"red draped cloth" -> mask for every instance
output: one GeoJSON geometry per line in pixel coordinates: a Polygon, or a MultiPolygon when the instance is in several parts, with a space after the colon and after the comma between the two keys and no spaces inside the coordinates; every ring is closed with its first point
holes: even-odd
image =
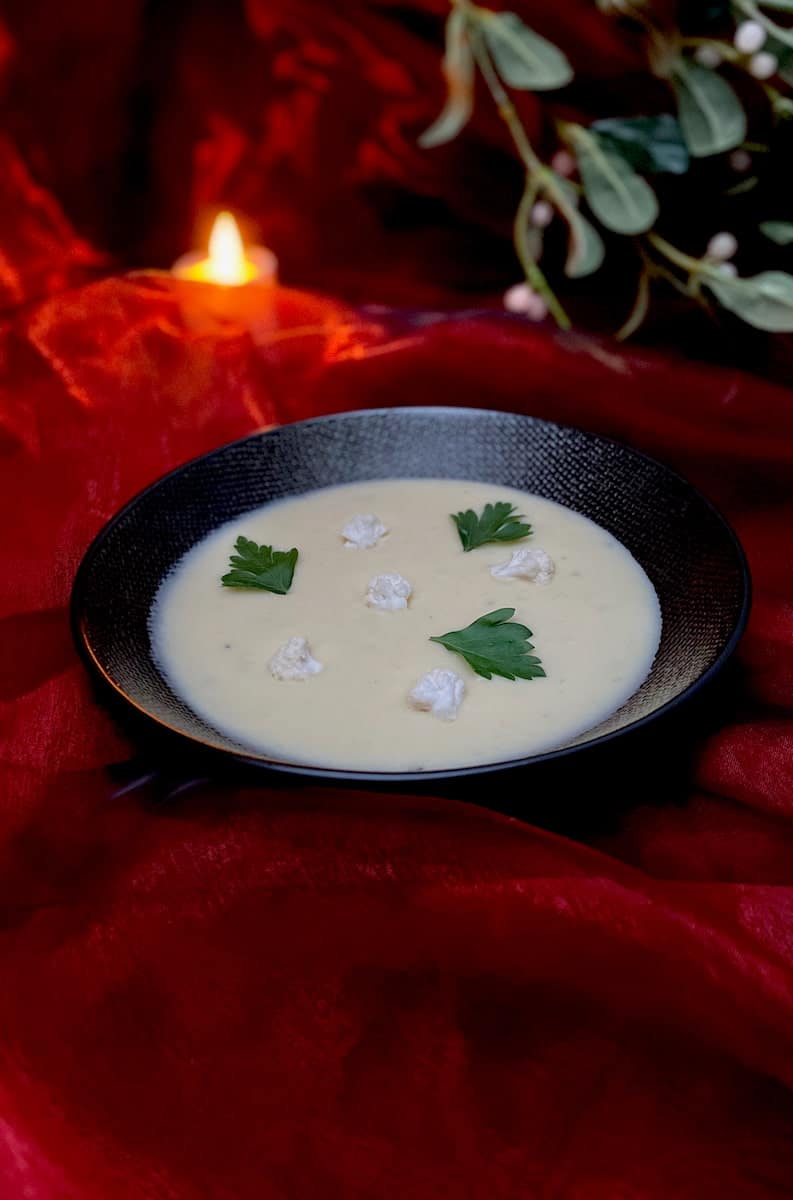
{"type": "MultiPolygon", "coordinates": [[[[584,1200],[757,1200],[791,1194],[793,1179],[793,399],[782,389],[752,378],[490,315],[381,314],[282,289],[270,305],[236,297],[229,315],[209,290],[154,275],[86,282],[103,264],[36,179],[42,173],[73,206],[112,149],[121,106],[107,98],[129,69],[127,33],[139,4],[75,9],[73,37],[99,18],[114,24],[100,72],[66,53],[47,70],[15,76],[29,103],[15,133],[34,153],[0,142],[0,307],[0,758],[0,1197],[4,1200],[584,1200]],[[439,400],[529,412],[622,438],[680,468],[731,516],[749,552],[757,598],[736,662],[694,718],[644,757],[626,746],[609,771],[572,783],[558,772],[479,780],[468,796],[356,792],[268,780],[245,787],[192,778],[187,769],[148,759],[98,707],[71,645],[66,609],[76,564],[95,531],[137,490],[185,459],[263,426],[352,407],[439,400]],[[62,99],[103,134],[84,141],[75,115],[76,167],[31,97],[72,73],[62,99]],[[521,811],[522,821],[488,810],[475,801],[521,811]]],[[[378,84],[410,104],[408,83],[374,54],[383,41],[375,18],[353,41],[378,84]]],[[[312,53],[281,68],[320,76],[336,31],[331,4],[312,53]]],[[[244,195],[261,176],[218,134],[228,154],[226,184],[244,195]]],[[[265,5],[250,1],[248,15],[263,38],[270,36],[265,5]]],[[[193,34],[199,41],[207,5],[196,4],[193,34]]],[[[317,7],[294,3],[295,23],[317,7]]],[[[291,181],[312,179],[310,162],[291,181]]],[[[17,5],[15,35],[28,19],[17,5]]]]}
{"type": "MultiPolygon", "coordinates": [[[[380,318],[293,291],[227,322],[205,289],[153,276],[101,282],[33,305],[6,326],[0,419],[0,482],[4,551],[0,587],[0,1195],[44,1200],[354,1197],[756,1198],[787,1194],[793,1178],[793,561],[793,403],[781,389],[735,374],[697,368],[496,317],[380,318]],[[242,788],[168,776],[167,764],[146,762],[97,705],[70,643],[66,611],[74,569],[92,534],[138,489],[177,463],[261,426],[348,407],[438,400],[532,412],[625,438],[688,472],[733,518],[749,551],[758,596],[738,664],[709,703],[710,723],[694,746],[665,745],[662,761],[619,760],[616,777],[589,780],[584,803],[592,819],[588,844],[532,825],[531,776],[522,781],[525,823],[446,796],[393,795],[268,783],[242,788]],[[615,788],[630,801],[627,813],[598,828],[615,788]],[[652,782],[670,761],[678,774],[667,795],[652,782]]],[[[509,801],[514,781],[490,779],[470,799],[509,801]]],[[[550,773],[542,786],[560,809],[571,801],[550,773]]]]}

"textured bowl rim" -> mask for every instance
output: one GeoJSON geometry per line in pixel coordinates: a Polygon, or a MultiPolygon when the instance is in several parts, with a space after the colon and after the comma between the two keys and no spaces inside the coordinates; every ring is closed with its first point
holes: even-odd
{"type": "Polygon", "coordinates": [[[70,598],[70,623],[78,655],[86,666],[126,707],[162,731],[201,751],[246,767],[318,779],[364,783],[423,782],[489,774],[549,762],[603,746],[650,725],[687,702],[717,675],[732,655],[746,627],[751,605],[751,579],[746,554],[736,532],[718,508],[697,488],[667,464],[622,441],[574,426],[565,425],[528,414],[467,406],[411,405],[345,410],[266,427],[191,458],[163,474],[135,494],[101,527],[86,549],[75,574],[70,598]],[[417,413],[461,417],[508,417],[583,435],[598,442],[613,445],[662,470],[683,485],[715,517],[733,548],[742,586],[741,606],[732,632],[711,665],[675,697],[619,729],[570,745],[536,754],[491,763],[424,771],[363,771],[284,762],[261,755],[234,750],[206,741],[173,725],[150,712],[124,689],[105,669],[94,653],[83,610],[87,574],[96,552],[130,510],[167,480],[177,477],[197,464],[221,455],[232,446],[273,435],[286,426],[301,427],[331,421],[364,420],[373,416],[397,414],[410,416],[417,413]]]}

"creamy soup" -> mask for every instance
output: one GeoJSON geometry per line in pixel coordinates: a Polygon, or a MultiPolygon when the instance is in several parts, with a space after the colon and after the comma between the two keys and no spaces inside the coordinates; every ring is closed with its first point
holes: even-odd
{"type": "Polygon", "coordinates": [[[623,545],[595,523],[546,499],[497,485],[450,480],[383,480],[324,489],[262,507],[218,528],[184,556],[161,586],[150,620],[155,654],[174,691],[213,726],[246,747],[289,762],[359,770],[431,770],[497,762],[549,750],[596,725],[634,693],[649,672],[660,638],[660,607],[648,577],[623,545]],[[486,613],[514,607],[514,620],[528,626],[546,677],[529,679],[481,678],[460,655],[429,639],[467,626],[486,613]],[[282,550],[298,547],[299,556],[289,594],[221,586],[237,536],[282,550]],[[532,526],[531,537],[510,543],[486,544],[465,553],[451,514],[503,501],[512,503],[532,526]],[[437,669],[455,672],[459,705],[455,719],[446,719],[408,699],[421,679],[437,669]],[[493,576],[491,569],[507,564],[517,550],[543,550],[532,558],[534,578],[493,576]],[[295,637],[302,639],[304,678],[292,678],[277,665],[292,662],[295,637]],[[345,544],[343,528],[364,542],[378,539],[370,546],[345,544]],[[381,575],[401,577],[399,586],[371,583],[381,575]],[[383,597],[400,608],[372,607],[383,597]],[[377,522],[352,522],[358,515],[377,517],[377,522]]]}

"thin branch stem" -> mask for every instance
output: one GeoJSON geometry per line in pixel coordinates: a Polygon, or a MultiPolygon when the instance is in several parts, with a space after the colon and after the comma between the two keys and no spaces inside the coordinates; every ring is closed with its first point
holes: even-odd
{"type": "Polygon", "coordinates": [[[720,265],[706,258],[698,259],[686,254],[655,233],[647,234],[648,241],[656,250],[674,264],[686,272],[688,283],[684,284],[671,273],[658,264],[653,264],[652,269],[659,276],[666,279],[679,291],[689,299],[694,301],[707,312],[711,313],[711,307],[702,293],[703,278],[714,277],[719,273],[720,265]]]}
{"type": "Polygon", "coordinates": [[[723,61],[735,63],[743,60],[745,56],[738,51],[733,44],[719,39],[704,37],[685,37],[680,40],[680,45],[685,48],[713,47],[719,54],[723,61]]]}
{"type": "Polygon", "coordinates": [[[559,326],[564,329],[570,328],[570,320],[549,284],[532,253],[527,239],[527,232],[531,219],[531,214],[538,192],[537,180],[527,171],[525,188],[515,217],[513,229],[515,249],[527,280],[534,290],[543,297],[551,314],[559,326]]]}
{"type": "Polygon", "coordinates": [[[617,340],[622,341],[627,339],[640,327],[644,320],[648,309],[650,296],[650,275],[647,267],[643,267],[639,277],[635,301],[627,318],[615,335],[617,340]]]}
{"type": "Polygon", "coordinates": [[[471,34],[471,46],[477,63],[502,119],[506,124],[521,159],[528,171],[540,172],[544,166],[533,149],[515,108],[508,94],[503,86],[493,65],[481,35],[476,29],[471,34]]]}
{"type": "Polygon", "coordinates": [[[689,274],[700,273],[703,269],[703,261],[684,253],[656,233],[650,232],[647,236],[649,242],[654,248],[671,262],[689,274]]]}
{"type": "MultiPolygon", "coordinates": [[[[515,108],[499,78],[480,33],[474,28],[470,33],[471,46],[475,59],[501,117],[508,129],[519,156],[526,169],[526,183],[513,226],[515,249],[528,282],[536,292],[542,296],[558,326],[563,329],[571,329],[571,321],[530,251],[525,233],[531,220],[531,212],[540,186],[545,186],[545,177],[549,173],[533,149],[515,108]]],[[[474,8],[465,0],[456,0],[466,8],[474,8]]]]}

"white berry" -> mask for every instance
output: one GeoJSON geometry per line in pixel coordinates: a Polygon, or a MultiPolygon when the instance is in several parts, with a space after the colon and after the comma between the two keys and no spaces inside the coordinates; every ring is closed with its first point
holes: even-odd
{"type": "Polygon", "coordinates": [[[754,54],[762,48],[767,39],[766,31],[759,22],[752,20],[746,20],[739,25],[734,36],[734,44],[737,50],[743,54],[750,55],[754,54]]]}
{"type": "Polygon", "coordinates": [[[728,277],[736,277],[738,273],[735,264],[731,262],[723,262],[717,267],[718,274],[728,277]]]}
{"type": "Polygon", "coordinates": [[[533,290],[525,283],[519,283],[510,287],[505,293],[503,297],[503,303],[506,310],[513,313],[525,313],[531,304],[531,299],[534,295],[533,290]]]}
{"type": "Polygon", "coordinates": [[[765,80],[770,78],[777,72],[779,64],[775,55],[762,51],[752,56],[749,61],[748,68],[751,75],[758,80],[765,80]]]}
{"type": "Polygon", "coordinates": [[[515,284],[507,290],[503,297],[504,306],[507,311],[523,315],[534,321],[542,321],[547,315],[548,309],[545,300],[527,284],[515,284]]]}
{"type": "Polygon", "coordinates": [[[554,153],[550,163],[551,168],[559,175],[565,178],[569,178],[575,173],[576,167],[576,161],[572,154],[566,150],[562,149],[554,153]]]}
{"type": "Polygon", "coordinates": [[[543,298],[534,292],[530,304],[526,310],[525,315],[531,320],[538,322],[544,320],[548,313],[547,305],[543,298]]]}
{"type": "Polygon", "coordinates": [[[706,44],[697,48],[694,56],[696,61],[701,65],[712,69],[718,67],[722,61],[722,57],[720,52],[716,46],[710,44],[706,44]]]}
{"type": "Polygon", "coordinates": [[[546,201],[539,201],[532,207],[531,218],[532,224],[537,228],[541,229],[545,228],[551,223],[554,213],[552,206],[546,201]]]}
{"type": "Polygon", "coordinates": [[[730,165],[733,170],[743,173],[749,170],[752,165],[752,158],[748,151],[738,148],[731,153],[729,159],[730,165]]]}
{"type": "Polygon", "coordinates": [[[713,235],[709,241],[707,246],[706,253],[707,257],[719,261],[725,261],[733,257],[739,247],[735,237],[732,233],[724,231],[713,235]]]}

